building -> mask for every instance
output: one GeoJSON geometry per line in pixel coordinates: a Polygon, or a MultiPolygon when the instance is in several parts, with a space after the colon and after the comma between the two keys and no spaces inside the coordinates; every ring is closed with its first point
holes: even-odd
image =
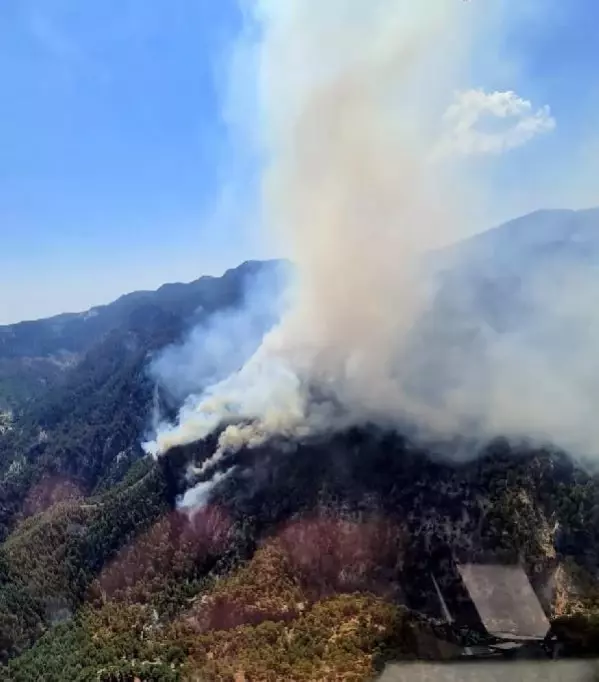
{"type": "Polygon", "coordinates": [[[438,613],[460,640],[465,656],[529,655],[535,652],[541,653],[550,629],[549,621],[522,566],[514,565],[471,563],[460,563],[453,557],[449,557],[430,568],[430,578],[438,606],[438,613]]]}

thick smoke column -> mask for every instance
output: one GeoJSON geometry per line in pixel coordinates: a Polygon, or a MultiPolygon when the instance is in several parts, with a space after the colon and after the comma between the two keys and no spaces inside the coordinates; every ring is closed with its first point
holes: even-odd
{"type": "MultiPolygon", "coordinates": [[[[513,93],[473,91],[467,77],[474,42],[482,40],[500,3],[463,3],[456,0],[329,0],[325,2],[262,0],[253,6],[261,34],[255,47],[259,126],[255,133],[266,161],[262,176],[261,217],[273,240],[284,247],[296,267],[293,285],[279,323],[271,329],[242,367],[188,397],[175,425],[162,425],[148,449],[156,454],[219,430],[221,444],[201,474],[206,474],[227,450],[256,445],[275,435],[299,437],[368,422],[435,437],[508,435],[582,448],[597,441],[597,429],[587,420],[589,399],[597,393],[584,376],[585,360],[592,355],[596,334],[577,336],[578,359],[575,374],[563,368],[566,341],[548,347],[544,333],[559,330],[562,320],[573,318],[570,297],[553,297],[542,276],[534,287],[539,318],[529,318],[517,333],[503,334],[479,319],[454,324],[453,310],[465,309],[472,292],[453,287],[454,301],[443,310],[435,253],[464,234],[461,208],[476,203],[476,185],[468,180],[466,155],[499,154],[556,128],[548,108],[537,106],[513,93]],[[509,124],[503,133],[476,128],[484,113],[509,124]],[[548,405],[538,388],[551,390],[552,402],[548,405]]],[[[577,311],[573,334],[586,329],[590,306],[577,311]]],[[[168,366],[177,354],[162,364],[163,373],[172,374],[168,366]]]]}
{"type": "Polygon", "coordinates": [[[440,64],[448,33],[465,31],[455,25],[455,8],[448,2],[430,2],[425,9],[406,2],[359,3],[337,0],[318,7],[306,2],[263,3],[267,29],[262,51],[261,89],[268,129],[267,146],[270,164],[265,173],[264,206],[267,221],[284,237],[299,271],[296,303],[281,329],[284,356],[305,381],[329,388],[339,399],[351,418],[386,416],[409,407],[397,376],[402,345],[424,306],[428,293],[420,269],[424,252],[451,239],[456,226],[442,169],[429,161],[434,144],[427,140],[427,122],[434,114],[435,98],[422,85],[435,69],[438,91],[443,89],[443,77],[454,75],[448,62],[440,64]]]}
{"type": "Polygon", "coordinates": [[[339,425],[341,421],[390,418],[423,408],[411,405],[397,380],[402,347],[429,294],[419,270],[424,252],[451,240],[456,222],[444,174],[448,169],[432,162],[435,143],[430,123],[438,115],[439,93],[451,92],[451,79],[455,74],[455,35],[466,36],[464,13],[447,0],[433,0],[425,4],[392,0],[364,2],[337,0],[317,4],[296,0],[282,3],[269,0],[256,4],[256,15],[264,34],[258,46],[260,121],[259,138],[268,158],[263,179],[263,218],[273,235],[291,253],[297,272],[291,308],[239,373],[230,376],[186,404],[177,427],[162,428],[152,449],[159,452],[173,445],[205,436],[224,421],[233,421],[220,437],[223,448],[259,443],[272,434],[302,434],[339,425]],[[434,75],[437,84],[433,93],[422,87],[434,75]],[[313,400],[314,390],[335,400],[313,400]]]}

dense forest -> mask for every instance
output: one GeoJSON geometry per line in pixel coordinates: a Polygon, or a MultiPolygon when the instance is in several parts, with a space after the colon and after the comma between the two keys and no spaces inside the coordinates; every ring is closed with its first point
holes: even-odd
{"type": "Polygon", "coordinates": [[[520,559],[541,595],[550,575],[555,589],[545,595],[545,607],[566,646],[564,655],[594,652],[596,646],[599,594],[594,586],[599,480],[582,473],[558,452],[512,452],[505,443],[495,443],[477,461],[457,467],[429,459],[392,434],[353,430],[325,443],[310,443],[286,454],[266,448],[240,454],[239,477],[230,476],[216,488],[208,504],[192,514],[176,508],[188,459],[206,455],[187,448],[156,464],[142,458],[112,490],[85,497],[75,493],[18,522],[3,545],[2,634],[7,679],[129,679],[160,680],[193,679],[222,680],[247,679],[369,679],[388,659],[451,659],[459,654],[458,638],[426,608],[427,592],[417,584],[435,543],[443,542],[470,558],[490,552],[520,559]],[[556,535],[555,520],[564,531],[556,535]]]}
{"type": "Polygon", "coordinates": [[[561,643],[560,656],[583,655],[599,650],[599,477],[556,449],[520,447],[500,438],[479,448],[478,457],[454,464],[412,444],[407,437],[366,425],[322,438],[241,450],[226,461],[235,468],[213,488],[205,504],[192,510],[181,507],[181,497],[190,486],[189,467],[211,456],[213,440],[177,448],[156,461],[145,456],[140,446],[157,393],[147,369],[152,356],[215,311],[241,305],[249,277],[268,265],[249,263],[222,276],[131,295],[85,316],[69,315],[0,330],[0,678],[8,680],[131,680],[371,680],[388,660],[415,659],[450,660],[460,655],[463,633],[454,632],[430,607],[430,586],[419,581],[439,546],[472,562],[489,555],[523,565],[561,643]],[[20,365],[28,367],[17,383],[20,365]]]}

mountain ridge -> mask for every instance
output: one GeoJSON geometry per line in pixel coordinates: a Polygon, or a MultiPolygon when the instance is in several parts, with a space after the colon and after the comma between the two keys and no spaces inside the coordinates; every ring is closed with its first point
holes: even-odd
{"type": "MultiPolygon", "coordinates": [[[[203,507],[182,510],[181,498],[196,481],[192,472],[213,454],[215,437],[172,450],[157,460],[145,457],[140,445],[156,396],[147,365],[156,352],[181,340],[192,327],[213,314],[242,305],[248,283],[265,266],[253,260],[219,278],[200,278],[191,293],[185,284],[166,285],[156,292],[135,292],[115,301],[101,333],[76,340],[87,349],[57,378],[18,401],[11,418],[0,419],[0,659],[6,680],[161,680],[284,679],[302,681],[329,679],[370,679],[384,660],[415,658],[453,659],[481,633],[462,633],[440,621],[427,571],[439,548],[477,560],[488,554],[523,564],[567,654],[593,651],[599,638],[599,477],[556,448],[533,448],[501,439],[482,445],[476,457],[454,463],[412,443],[406,436],[366,426],[303,442],[269,443],[232,454],[223,465],[236,467],[210,490],[203,507]]],[[[520,291],[507,276],[494,299],[480,298],[462,314],[488,314],[489,299],[509,308],[520,291]]],[[[495,273],[483,264],[457,282],[475,288],[495,273]]],[[[571,234],[570,212],[562,233],[571,234]]]]}
{"type": "Polygon", "coordinates": [[[221,277],[203,276],[189,283],[167,283],[153,291],[138,291],[125,294],[111,303],[93,307],[81,313],[64,313],[48,318],[0,326],[0,407],[16,409],[32,396],[42,395],[48,388],[63,379],[66,370],[73,368],[92,347],[113,330],[127,324],[140,308],[150,306],[186,319],[188,327],[199,321],[200,305],[206,314],[226,304],[227,287],[234,299],[242,280],[253,275],[262,267],[272,267],[277,261],[247,261],[238,267],[227,270],[221,277]]]}
{"type": "MultiPolygon", "coordinates": [[[[155,290],[141,290],[124,294],[112,302],[77,313],[62,313],[55,316],[0,326],[0,410],[17,409],[31,397],[43,395],[49,387],[61,381],[94,343],[126,321],[141,305],[157,306],[189,319],[189,325],[199,320],[192,316],[198,305],[207,303],[224,282],[256,272],[264,263],[267,268],[283,261],[247,261],[236,268],[230,268],[221,277],[203,276],[188,283],[166,283],[155,290]]],[[[495,300],[482,299],[487,308],[497,308],[497,300],[511,295],[523,273],[549,267],[568,267],[579,262],[587,266],[599,261],[599,208],[579,209],[541,209],[476,234],[444,249],[435,256],[442,271],[451,270],[450,281],[455,289],[475,287],[490,294],[495,300]]],[[[218,307],[220,301],[213,301],[211,309],[218,307]]]]}

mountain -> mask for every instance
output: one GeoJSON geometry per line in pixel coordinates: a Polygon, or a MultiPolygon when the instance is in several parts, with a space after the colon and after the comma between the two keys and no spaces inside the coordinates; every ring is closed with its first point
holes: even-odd
{"type": "MultiPolygon", "coordinates": [[[[279,264],[249,262],[218,277],[165,286],[155,292],[138,292],[91,311],[0,328],[0,381],[5,408],[0,429],[0,680],[268,680],[370,679],[386,660],[418,658],[452,659],[481,641],[482,634],[444,622],[430,577],[430,567],[448,555],[460,561],[521,562],[549,618],[564,655],[596,651],[599,629],[599,478],[556,449],[515,447],[502,438],[483,446],[475,459],[452,464],[411,443],[406,436],[366,427],[303,442],[272,443],[237,453],[224,463],[237,465],[210,490],[205,505],[192,514],[181,508],[181,497],[194,484],[200,492],[204,481],[190,473],[213,453],[214,439],[175,449],[157,461],[143,456],[140,446],[156,397],[148,367],[153,355],[214,313],[239,306],[252,279],[279,264]]],[[[496,324],[514,324],[523,282],[535,281],[539,271],[578,263],[592,273],[599,232],[599,212],[538,212],[470,239],[446,255],[452,264],[438,314],[453,314],[450,292],[473,291],[471,298],[458,297],[462,315],[486,315],[496,324]]]]}
{"type": "Polygon", "coordinates": [[[543,294],[546,288],[552,295],[563,286],[568,291],[588,285],[595,285],[599,263],[599,208],[584,210],[541,210],[516,219],[463,241],[439,254],[439,265],[446,288],[445,299],[456,301],[467,308],[468,312],[486,320],[495,327],[502,330],[522,324],[525,316],[548,303],[548,295],[543,294]]]}
{"type": "Polygon", "coordinates": [[[533,285],[539,277],[568,274],[577,268],[587,269],[594,272],[599,264],[599,208],[582,210],[539,210],[480,233],[431,254],[430,258],[431,268],[441,279],[444,286],[450,285],[455,288],[448,293],[448,298],[461,294],[460,299],[464,299],[464,288],[473,287],[472,296],[479,306],[476,311],[480,314],[488,313],[499,303],[501,297],[508,294],[507,308],[518,302],[514,299],[522,293],[521,287],[533,285]],[[463,288],[458,293],[457,287],[463,288]]]}
{"type": "Polygon", "coordinates": [[[265,266],[262,262],[250,261],[235,269],[227,271],[222,278],[205,276],[188,284],[176,283],[166,284],[155,291],[141,291],[130,293],[107,305],[95,307],[82,313],[64,314],[45,319],[0,326],[0,407],[16,409],[65,381],[92,350],[116,336],[123,336],[130,327],[141,333],[147,326],[150,331],[160,315],[169,318],[173,329],[162,338],[155,339],[153,345],[158,348],[181,335],[184,331],[216,311],[239,303],[247,280],[265,266]]]}
{"type": "Polygon", "coordinates": [[[148,426],[154,389],[148,374],[148,367],[152,354],[183,336],[195,325],[215,312],[240,305],[249,281],[259,272],[275,268],[275,263],[248,262],[218,278],[204,277],[190,284],[166,285],[155,292],[140,292],[126,296],[111,304],[80,315],[70,315],[0,328],[1,344],[0,359],[9,365],[14,376],[24,376],[19,392],[12,391],[7,398],[18,405],[14,410],[4,412],[0,442],[0,538],[6,534],[27,490],[42,476],[68,477],[71,484],[86,494],[101,486],[108,487],[121,479],[132,463],[141,457],[140,438],[148,426]],[[45,370],[36,373],[37,368],[55,364],[56,358],[67,354],[71,359],[50,382],[45,370]],[[27,368],[19,375],[19,367],[27,368]],[[35,358],[40,365],[31,364],[35,358]]]}
{"type": "Polygon", "coordinates": [[[454,247],[473,266],[477,263],[481,266],[492,265],[492,273],[503,275],[526,271],[531,267],[535,268],[547,260],[554,259],[561,262],[596,262],[599,255],[599,208],[582,210],[540,210],[510,221],[495,228],[481,233],[454,247]]]}

